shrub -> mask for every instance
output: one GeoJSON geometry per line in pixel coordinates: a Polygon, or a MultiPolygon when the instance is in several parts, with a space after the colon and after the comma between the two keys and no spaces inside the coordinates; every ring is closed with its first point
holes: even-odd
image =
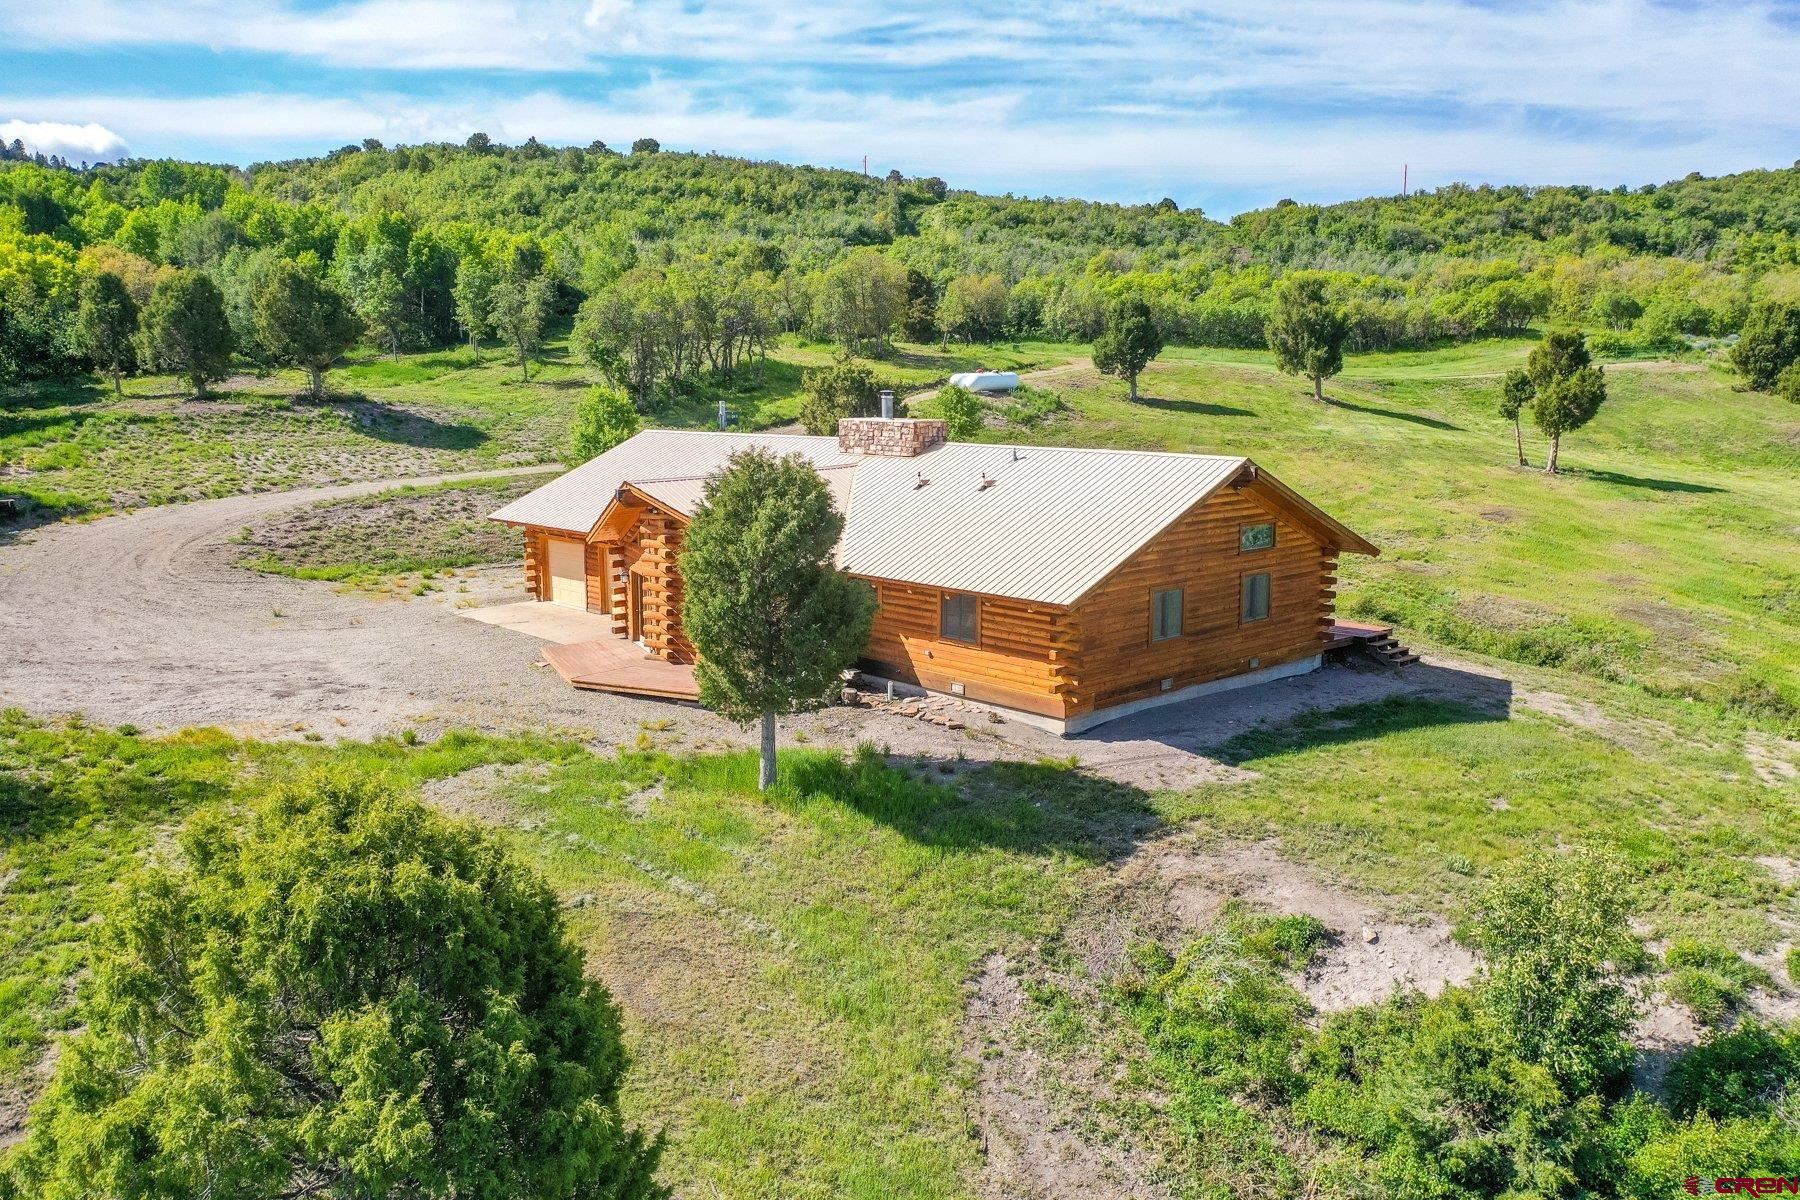
{"type": "MultiPolygon", "coordinates": [[[[816,436],[835,436],[840,420],[849,417],[877,416],[880,412],[880,394],[883,384],[867,365],[851,360],[804,372],[800,419],[808,432],[816,436]]],[[[897,401],[896,415],[902,415],[897,401]]]]}
{"type": "Polygon", "coordinates": [[[1786,367],[1776,376],[1775,392],[1782,398],[1792,403],[1800,404],[1800,362],[1786,367]]]}
{"type": "Polygon", "coordinates": [[[1800,987],[1800,946],[1789,947],[1785,957],[1785,964],[1790,983],[1800,987]]]}
{"type": "Polygon", "coordinates": [[[277,789],[246,814],[213,810],[191,819],[181,835],[183,867],[151,869],[119,892],[105,910],[83,1032],[67,1038],[59,1070],[0,1186],[22,1200],[285,1195],[616,1198],[660,1196],[652,1177],[659,1149],[623,1123],[617,1103],[626,1062],[612,998],[583,975],[582,955],[565,935],[554,894],[493,841],[353,774],[329,772],[277,789]]]}
{"type": "Polygon", "coordinates": [[[983,429],[987,406],[982,399],[969,389],[954,385],[948,385],[939,390],[937,397],[939,412],[946,422],[948,436],[954,440],[967,440],[977,435],[983,429]]]}
{"type": "Polygon", "coordinates": [[[1603,1087],[1629,1070],[1634,1055],[1625,1035],[1632,1021],[1633,1003],[1617,979],[1619,969],[1635,961],[1641,949],[1628,930],[1629,895],[1616,861],[1597,853],[1578,851],[1560,855],[1536,855],[1501,875],[1477,903],[1470,926],[1473,941],[1487,960],[1478,988],[1482,1004],[1501,1032],[1509,1049],[1524,1060],[1547,1068],[1561,1085],[1578,1094],[1603,1087]]]}
{"type": "Polygon", "coordinates": [[[1800,1029],[1775,1027],[1756,1020],[1748,1020],[1728,1033],[1717,1033],[1674,1063],[1665,1079],[1665,1093],[1670,1107],[1681,1116],[1703,1113],[1716,1117],[1758,1117],[1800,1083],[1800,1029]]]}
{"type": "Polygon", "coordinates": [[[1665,954],[1665,961],[1673,973],[1665,986],[1668,996],[1690,1009],[1696,1018],[1709,1025],[1716,1024],[1743,1006],[1749,989],[1770,987],[1773,982],[1768,973],[1722,946],[1685,937],[1674,939],[1665,954]]]}
{"type": "Polygon", "coordinates": [[[589,388],[578,408],[571,429],[571,462],[584,463],[635,435],[642,426],[636,408],[622,391],[597,385],[589,388]]]}

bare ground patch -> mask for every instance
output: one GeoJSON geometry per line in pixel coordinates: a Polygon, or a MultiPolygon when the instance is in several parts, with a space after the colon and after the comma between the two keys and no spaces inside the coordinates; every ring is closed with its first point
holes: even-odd
{"type": "Polygon", "coordinates": [[[1145,845],[1121,872],[1121,885],[1148,894],[1150,908],[1160,907],[1165,934],[1176,939],[1210,925],[1227,902],[1238,898],[1275,913],[1312,915],[1326,925],[1331,940],[1297,985],[1320,1012],[1331,1012],[1381,1001],[1398,989],[1416,989],[1435,996],[1445,985],[1466,983],[1476,973],[1477,957],[1453,939],[1448,924],[1440,918],[1403,918],[1375,899],[1337,887],[1310,868],[1281,856],[1274,842],[1208,848],[1181,836],[1145,845]]]}
{"type": "Polygon", "coordinates": [[[1052,1200],[1099,1197],[1151,1200],[1169,1195],[1154,1179],[1159,1161],[1123,1129],[1109,1128],[1093,1106],[1113,1092],[1097,1056],[1046,1053],[1031,1037],[1031,1002],[1005,954],[994,954],[985,961],[973,982],[964,1025],[964,1053],[976,1064],[975,1121],[983,1154],[979,1194],[999,1200],[1052,1200]]]}

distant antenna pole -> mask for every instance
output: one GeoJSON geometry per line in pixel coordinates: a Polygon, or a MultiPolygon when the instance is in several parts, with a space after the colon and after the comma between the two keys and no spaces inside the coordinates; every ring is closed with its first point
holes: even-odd
{"type": "Polygon", "coordinates": [[[1409,164],[1403,164],[1403,185],[1402,192],[1403,198],[1409,194],[1409,164]]]}
{"type": "Polygon", "coordinates": [[[867,178],[868,172],[868,158],[866,154],[862,156],[862,172],[867,178]]]}

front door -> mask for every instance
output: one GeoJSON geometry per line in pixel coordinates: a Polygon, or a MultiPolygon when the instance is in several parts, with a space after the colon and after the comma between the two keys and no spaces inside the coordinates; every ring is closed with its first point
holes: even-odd
{"type": "Polygon", "coordinates": [[[548,542],[550,589],[549,599],[556,604],[586,610],[587,596],[585,566],[585,546],[583,542],[569,539],[551,538],[548,542]]]}

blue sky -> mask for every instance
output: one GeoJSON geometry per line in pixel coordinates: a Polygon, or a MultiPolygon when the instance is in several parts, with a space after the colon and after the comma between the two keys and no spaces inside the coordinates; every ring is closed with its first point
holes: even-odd
{"type": "Polygon", "coordinates": [[[718,0],[0,0],[0,134],[76,159],[167,155],[239,162],[314,154],[369,135],[393,143],[456,139],[480,128],[498,140],[623,144],[647,134],[669,146],[843,167],[940,175],[958,187],[1134,202],[1167,197],[1221,216],[1281,199],[1328,200],[1398,191],[1403,163],[1417,188],[1454,181],[1627,184],[1793,163],[1800,155],[1800,1],[1659,3],[1648,0],[1097,0],[757,2],[718,0]]]}

